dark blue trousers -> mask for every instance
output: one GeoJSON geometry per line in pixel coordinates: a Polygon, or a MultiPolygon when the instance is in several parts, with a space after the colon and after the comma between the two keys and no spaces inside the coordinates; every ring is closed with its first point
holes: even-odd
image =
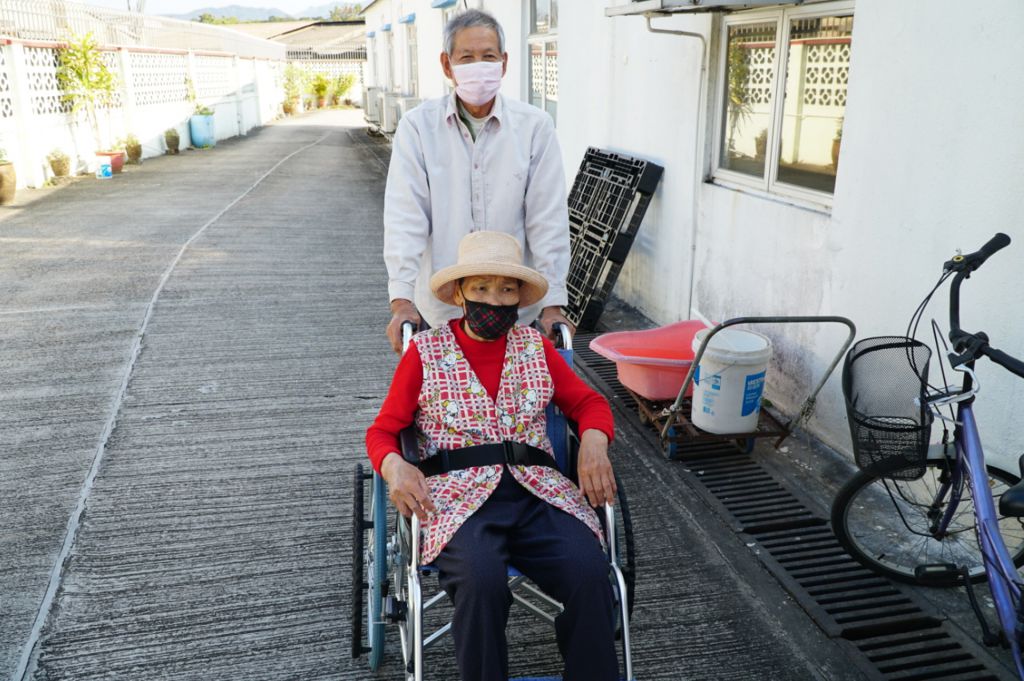
{"type": "Polygon", "coordinates": [[[512,598],[507,582],[507,565],[512,565],[565,607],[555,624],[557,642],[565,662],[564,681],[619,681],[614,639],[615,606],[609,576],[609,564],[596,537],[582,522],[542,501],[521,486],[506,469],[494,494],[462,525],[434,562],[439,571],[439,583],[455,604],[452,631],[462,681],[507,681],[508,659],[505,630],[512,598]]]}

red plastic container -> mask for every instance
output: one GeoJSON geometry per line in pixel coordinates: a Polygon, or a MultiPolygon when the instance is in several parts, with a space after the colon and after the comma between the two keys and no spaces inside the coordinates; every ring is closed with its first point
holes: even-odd
{"type": "MultiPolygon", "coordinates": [[[[700,320],[685,320],[651,330],[614,332],[595,337],[590,344],[590,349],[616,363],[619,382],[642,397],[652,400],[676,399],[693,359],[692,341],[697,332],[708,326],[700,320]]],[[[690,385],[687,396],[693,391],[690,385]]]]}

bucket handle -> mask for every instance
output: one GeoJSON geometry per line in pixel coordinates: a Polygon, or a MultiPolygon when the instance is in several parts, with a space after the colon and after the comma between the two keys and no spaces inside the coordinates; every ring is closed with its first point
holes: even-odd
{"type": "Polygon", "coordinates": [[[696,370],[711,338],[725,328],[740,324],[801,323],[839,323],[848,327],[849,333],[844,343],[828,367],[818,384],[802,404],[797,416],[791,419],[785,424],[783,433],[774,444],[776,448],[813,412],[817,396],[845,353],[852,344],[856,333],[856,327],[850,319],[840,316],[775,316],[771,317],[737,317],[718,324],[705,336],[691,364],[675,401],[669,409],[669,413],[662,428],[660,436],[663,442],[667,440],[669,431],[676,421],[676,415],[680,411],[686,393],[692,382],[696,370]]]}

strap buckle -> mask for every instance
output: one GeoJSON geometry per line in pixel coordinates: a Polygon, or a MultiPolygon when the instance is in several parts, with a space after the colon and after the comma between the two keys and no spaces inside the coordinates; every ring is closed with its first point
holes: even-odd
{"type": "Polygon", "coordinates": [[[502,444],[504,455],[506,465],[511,466],[517,465],[515,447],[513,442],[507,440],[503,440],[502,444]]]}

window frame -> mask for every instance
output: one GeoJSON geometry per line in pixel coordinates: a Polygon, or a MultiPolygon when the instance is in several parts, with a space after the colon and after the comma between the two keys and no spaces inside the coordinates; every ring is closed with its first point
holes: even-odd
{"type": "Polygon", "coordinates": [[[528,17],[525,57],[526,63],[526,101],[551,115],[556,127],[558,118],[557,113],[559,101],[559,95],[549,98],[548,91],[547,44],[552,43],[559,44],[559,27],[557,7],[559,0],[550,0],[549,22],[547,31],[542,33],[533,32],[536,25],[536,9],[537,0],[530,0],[527,7],[528,17]],[[532,98],[532,62],[531,49],[535,44],[540,46],[542,56],[543,74],[540,105],[533,104],[532,98]],[[554,115],[550,114],[547,107],[549,101],[555,104],[556,111],[554,115]],[[550,16],[557,17],[553,27],[550,21],[550,16]]]}
{"type": "Polygon", "coordinates": [[[837,0],[835,1],[732,13],[723,16],[716,32],[717,39],[716,96],[714,100],[714,123],[711,154],[711,179],[713,183],[727,188],[757,193],[768,197],[786,199],[796,204],[818,209],[831,209],[835,194],[787,183],[778,179],[781,148],[779,142],[784,120],[786,83],[784,78],[789,58],[789,37],[792,20],[822,16],[851,16],[855,14],[855,0],[837,0]],[[727,117],[724,103],[728,84],[727,80],[729,28],[739,25],[767,23],[776,22],[775,58],[771,80],[772,104],[764,176],[759,178],[723,167],[722,163],[727,117]]]}

